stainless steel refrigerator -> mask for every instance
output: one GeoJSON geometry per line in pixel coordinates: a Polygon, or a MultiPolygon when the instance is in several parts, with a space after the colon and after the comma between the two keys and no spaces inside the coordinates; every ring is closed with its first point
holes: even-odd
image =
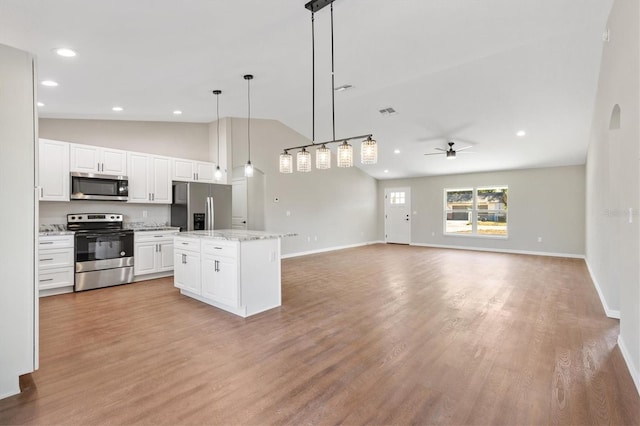
{"type": "Polygon", "coordinates": [[[231,229],[232,205],[232,185],[197,183],[173,182],[173,202],[171,206],[171,226],[180,227],[181,231],[224,229],[231,229]]]}

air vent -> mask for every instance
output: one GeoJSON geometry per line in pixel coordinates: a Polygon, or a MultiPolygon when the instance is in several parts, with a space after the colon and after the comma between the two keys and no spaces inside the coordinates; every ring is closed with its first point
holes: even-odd
{"type": "Polygon", "coordinates": [[[389,108],[386,108],[379,110],[380,114],[384,116],[396,115],[397,113],[395,109],[391,107],[387,107],[389,108]]]}

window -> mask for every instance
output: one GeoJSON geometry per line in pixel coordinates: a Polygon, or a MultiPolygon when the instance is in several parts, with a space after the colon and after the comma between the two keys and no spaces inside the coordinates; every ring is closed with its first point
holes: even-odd
{"type": "Polygon", "coordinates": [[[444,228],[445,234],[486,236],[491,237],[507,237],[508,233],[507,220],[508,186],[499,186],[497,187],[465,188],[457,189],[445,189],[445,219],[444,228]]]}
{"type": "Polygon", "coordinates": [[[406,200],[405,197],[405,193],[406,192],[403,191],[399,192],[392,192],[389,194],[390,200],[390,204],[395,205],[404,205],[406,200]]]}

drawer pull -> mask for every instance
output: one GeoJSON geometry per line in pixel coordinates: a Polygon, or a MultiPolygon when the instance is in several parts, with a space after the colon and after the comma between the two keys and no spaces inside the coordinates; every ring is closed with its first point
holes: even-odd
{"type": "Polygon", "coordinates": [[[55,280],[53,278],[49,278],[47,279],[40,279],[39,282],[44,282],[51,281],[55,280]]]}
{"type": "Polygon", "coordinates": [[[44,242],[40,242],[38,243],[42,245],[49,244],[54,244],[54,242],[52,241],[48,241],[44,242]]]}
{"type": "Polygon", "coordinates": [[[221,247],[214,247],[214,249],[219,250],[224,249],[221,247]]]}
{"type": "Polygon", "coordinates": [[[185,242],[180,243],[183,245],[189,245],[189,243],[185,242]]]}
{"type": "Polygon", "coordinates": [[[51,261],[55,259],[52,258],[44,258],[40,259],[40,261],[51,261]]]}
{"type": "Polygon", "coordinates": [[[154,238],[161,238],[164,236],[162,235],[154,235],[154,238]]]}

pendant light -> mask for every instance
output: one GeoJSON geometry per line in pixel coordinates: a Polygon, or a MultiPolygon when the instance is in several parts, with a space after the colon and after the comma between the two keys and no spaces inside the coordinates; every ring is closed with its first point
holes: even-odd
{"type": "Polygon", "coordinates": [[[219,103],[219,95],[223,92],[220,90],[214,90],[212,94],[216,95],[217,117],[217,164],[216,169],[214,173],[214,180],[218,182],[222,177],[222,172],[220,166],[220,126],[219,103]]]}
{"type": "Polygon", "coordinates": [[[246,164],[244,169],[244,173],[245,177],[252,177],[254,172],[254,168],[251,162],[250,157],[251,142],[250,141],[250,125],[251,109],[250,86],[250,82],[253,78],[253,75],[248,74],[243,77],[247,82],[248,92],[248,107],[247,130],[248,152],[248,160],[246,164]]]}
{"type": "Polygon", "coordinates": [[[292,168],[293,159],[291,153],[290,155],[286,149],[281,155],[280,153],[279,169],[280,173],[293,173],[293,166],[292,168]]]}
{"type": "Polygon", "coordinates": [[[340,139],[336,139],[335,128],[335,72],[334,49],[334,33],[333,0],[312,0],[305,4],[305,8],[311,11],[312,37],[312,143],[296,147],[286,148],[280,156],[280,173],[292,173],[292,157],[289,151],[301,149],[296,155],[297,165],[296,170],[303,172],[311,172],[311,163],[310,154],[305,148],[321,146],[316,149],[316,169],[325,170],[331,168],[331,152],[327,145],[334,143],[340,143],[337,149],[337,167],[353,167],[353,146],[347,141],[365,138],[361,145],[361,164],[373,164],[377,163],[378,150],[377,145],[371,134],[340,139]],[[331,69],[332,135],[333,139],[319,144],[315,144],[315,42],[314,13],[321,9],[330,4],[331,44],[331,69]]]}
{"type": "Polygon", "coordinates": [[[316,168],[320,170],[325,170],[331,168],[331,152],[329,148],[327,148],[325,144],[322,144],[321,147],[316,150],[316,168]]]}
{"type": "Polygon", "coordinates": [[[302,172],[311,172],[311,156],[310,152],[306,151],[306,148],[302,148],[302,150],[297,153],[297,171],[302,172]]]}
{"type": "Polygon", "coordinates": [[[362,142],[361,147],[361,164],[377,164],[377,157],[378,153],[376,140],[375,142],[370,135],[367,139],[362,142]]]}

